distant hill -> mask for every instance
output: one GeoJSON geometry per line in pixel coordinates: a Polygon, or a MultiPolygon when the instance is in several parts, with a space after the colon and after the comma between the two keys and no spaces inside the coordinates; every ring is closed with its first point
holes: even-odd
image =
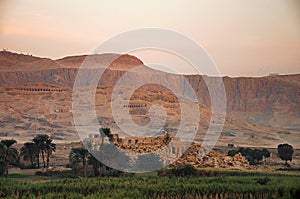
{"type": "MultiPolygon", "coordinates": [[[[70,135],[75,132],[75,129],[67,126],[72,124],[71,99],[71,93],[73,84],[79,69],[86,57],[85,55],[79,56],[72,56],[54,60],[26,55],[13,53],[5,51],[0,51],[0,94],[1,98],[0,102],[1,106],[0,115],[0,127],[2,127],[2,136],[9,129],[15,133],[22,135],[23,131],[34,133],[43,130],[50,133],[54,132],[59,139],[64,139],[62,133],[64,128],[68,129],[70,135]],[[17,88],[24,87],[48,88],[48,84],[65,90],[61,93],[45,93],[41,94],[27,91],[17,90],[17,88]],[[37,121],[39,127],[34,126],[34,118],[42,117],[44,121],[37,121]],[[16,123],[16,125],[10,124],[8,123],[16,123]],[[17,123],[23,124],[18,126],[17,123]],[[51,128],[55,130],[51,132],[51,128]],[[47,105],[53,108],[46,107],[47,105]]],[[[225,125],[224,134],[228,135],[224,142],[234,142],[246,144],[248,141],[255,143],[255,139],[262,143],[265,141],[270,144],[274,141],[274,143],[282,142],[286,140],[292,142],[299,143],[300,119],[300,107],[299,103],[300,89],[300,74],[293,75],[281,75],[261,77],[239,77],[235,78],[227,77],[223,77],[226,92],[227,102],[227,114],[228,118],[225,125]],[[242,135],[247,136],[238,140],[238,135],[242,135]]],[[[133,56],[127,55],[104,54],[102,55],[92,55],[89,59],[89,63],[92,68],[96,66],[102,68],[113,59],[117,58],[109,67],[105,72],[106,75],[101,79],[102,85],[107,86],[106,91],[111,93],[111,89],[115,84],[126,72],[135,67],[141,65],[147,69],[145,73],[140,76],[142,82],[144,74],[145,78],[148,72],[152,72],[153,70],[144,66],[142,61],[133,56]]],[[[203,77],[199,75],[184,75],[196,93],[203,110],[209,114],[210,108],[210,99],[206,84],[203,77]]],[[[166,73],[166,78],[171,81],[184,92],[187,82],[176,82],[176,75],[166,73]]],[[[107,125],[114,125],[111,116],[103,117],[101,121],[107,125]]],[[[206,81],[214,82],[214,77],[206,77],[206,81]]],[[[169,94],[162,93],[164,99],[169,99],[169,94]]],[[[141,92],[146,95],[146,90],[141,92]]],[[[109,105],[101,104],[105,107],[109,105]]]]}

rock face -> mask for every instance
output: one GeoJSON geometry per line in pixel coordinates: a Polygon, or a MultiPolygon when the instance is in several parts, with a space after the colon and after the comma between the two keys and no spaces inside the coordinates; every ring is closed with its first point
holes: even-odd
{"type": "MultiPolygon", "coordinates": [[[[0,120],[1,134],[7,135],[12,131],[23,136],[25,132],[30,136],[37,132],[52,133],[54,137],[64,140],[66,135],[76,134],[72,116],[72,87],[80,66],[87,56],[75,56],[54,60],[2,51],[0,55],[0,120]]],[[[285,141],[299,143],[300,118],[299,117],[300,75],[272,76],[256,78],[248,77],[233,78],[223,77],[226,92],[227,104],[227,117],[220,141],[226,144],[230,142],[243,145],[263,143],[269,146],[285,141]]],[[[95,104],[99,120],[104,126],[115,126],[110,109],[110,95],[115,84],[131,69],[142,65],[145,69],[145,73],[138,76],[138,81],[143,81],[153,70],[143,66],[143,62],[135,57],[127,55],[104,54],[106,55],[94,55],[89,58],[88,63],[91,68],[87,74],[86,81],[96,74],[94,67],[99,67],[105,74],[100,81],[101,85],[97,90],[95,104]],[[104,67],[108,64],[110,65],[104,72],[104,67]]],[[[162,104],[170,117],[168,128],[177,125],[180,112],[180,107],[176,98],[172,93],[165,90],[161,90],[155,85],[148,85],[135,92],[131,99],[133,104],[147,104],[147,108],[152,103],[162,104]]],[[[173,84],[185,95],[188,83],[191,85],[201,105],[199,106],[203,120],[200,125],[199,129],[205,129],[210,119],[210,98],[206,83],[212,84],[215,82],[213,77],[206,77],[198,75],[185,75],[186,80],[180,82],[175,74],[165,74],[165,80],[173,84]]],[[[136,123],[144,125],[148,123],[147,114],[148,108],[137,109],[129,108],[131,114],[136,123]]],[[[80,82],[83,86],[88,82],[80,82]]],[[[198,137],[200,142],[203,137],[198,137]]]]}

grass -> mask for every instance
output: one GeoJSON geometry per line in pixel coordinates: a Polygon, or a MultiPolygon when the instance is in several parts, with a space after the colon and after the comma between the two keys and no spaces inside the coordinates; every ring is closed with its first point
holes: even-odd
{"type": "MultiPolygon", "coordinates": [[[[144,176],[123,177],[85,178],[81,178],[73,179],[69,178],[61,179],[54,179],[45,181],[31,182],[17,180],[20,178],[10,179],[0,179],[0,198],[91,198],[206,198],[204,197],[216,198],[296,198],[296,194],[300,194],[299,176],[283,175],[273,175],[264,176],[260,175],[244,176],[208,177],[170,177],[144,176]]],[[[26,177],[31,178],[31,176],[26,177]]]]}
{"type": "Polygon", "coordinates": [[[25,179],[32,178],[36,178],[38,177],[34,175],[22,174],[9,174],[9,178],[18,179],[25,179]]]}

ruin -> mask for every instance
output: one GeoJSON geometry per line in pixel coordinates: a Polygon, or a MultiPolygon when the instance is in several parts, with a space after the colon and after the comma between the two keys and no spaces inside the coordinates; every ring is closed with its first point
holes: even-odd
{"type": "Polygon", "coordinates": [[[180,157],[183,153],[186,146],[184,142],[182,142],[177,138],[171,135],[172,134],[168,132],[163,135],[160,135],[152,137],[141,137],[135,136],[125,137],[121,137],[117,134],[112,134],[108,137],[104,137],[102,138],[100,134],[89,134],[89,138],[85,138],[83,142],[86,144],[89,143],[92,147],[93,150],[100,150],[100,143],[113,143],[119,148],[126,151],[130,151],[142,154],[147,153],[158,151],[164,147],[167,147],[166,150],[169,154],[167,155],[174,157],[180,157]],[[172,144],[168,144],[172,141],[172,144]]]}
{"type": "Polygon", "coordinates": [[[215,151],[208,151],[199,143],[192,142],[190,146],[187,146],[186,143],[175,137],[171,133],[167,132],[163,135],[159,135],[154,137],[139,137],[135,136],[127,137],[121,137],[117,134],[111,134],[110,136],[102,138],[100,134],[93,134],[89,135],[89,138],[84,139],[85,145],[90,144],[92,150],[99,150],[101,147],[101,143],[112,143],[120,149],[124,150],[128,152],[135,152],[141,154],[149,153],[152,152],[160,156],[164,164],[170,167],[184,166],[190,164],[198,168],[227,168],[248,169],[252,169],[248,162],[246,158],[240,154],[237,154],[233,157],[222,154],[215,151]],[[158,151],[163,148],[166,150],[158,151]],[[176,160],[175,162],[171,162],[172,160],[176,160]]]}

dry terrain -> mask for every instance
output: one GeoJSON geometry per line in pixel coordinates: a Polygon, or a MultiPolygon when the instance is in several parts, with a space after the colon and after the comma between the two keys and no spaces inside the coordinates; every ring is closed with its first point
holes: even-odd
{"type": "MultiPolygon", "coordinates": [[[[20,143],[31,140],[37,134],[46,133],[53,139],[55,143],[59,143],[57,152],[54,154],[55,164],[65,164],[72,143],[80,140],[74,124],[72,106],[72,87],[80,66],[87,56],[78,56],[68,57],[57,60],[36,57],[1,51],[0,56],[0,139],[14,138],[20,143]]],[[[227,114],[223,130],[215,149],[226,149],[228,144],[233,144],[237,146],[275,148],[281,143],[291,143],[296,149],[300,148],[300,111],[299,102],[300,86],[300,75],[287,75],[283,76],[271,76],[255,78],[249,77],[232,78],[228,77],[223,78],[227,100],[227,114]]],[[[98,122],[103,126],[111,128],[113,132],[125,136],[113,119],[111,108],[111,94],[116,83],[129,70],[141,64],[146,72],[138,77],[141,81],[155,71],[144,66],[141,60],[129,55],[122,55],[106,54],[104,55],[94,55],[88,60],[91,66],[91,73],[97,65],[104,70],[104,66],[114,60],[104,72],[105,74],[100,81],[96,91],[95,106],[98,122]]],[[[145,125],[150,122],[149,111],[153,105],[161,105],[167,113],[167,119],[163,129],[174,133],[178,128],[181,112],[179,100],[171,91],[163,87],[149,84],[138,88],[130,98],[128,110],[134,122],[140,125],[145,125]]],[[[211,118],[210,99],[204,79],[201,75],[185,75],[187,82],[179,82],[177,76],[173,74],[165,74],[164,78],[182,90],[184,95],[186,88],[185,83],[189,82],[197,96],[199,103],[200,119],[195,140],[201,142],[204,138],[211,118]]],[[[205,77],[206,81],[214,82],[214,77],[205,77]]],[[[297,154],[293,162],[298,165],[299,156],[297,154]]],[[[83,81],[81,82],[82,90],[88,89],[83,81]]],[[[186,102],[186,106],[192,106],[194,102],[186,102]]],[[[281,162],[274,158],[275,163],[281,162]]],[[[153,131],[148,133],[153,136],[153,131]]],[[[221,154],[227,153],[221,150],[221,154]]],[[[124,108],[124,104],[119,105],[124,108]]],[[[99,132],[89,132],[95,134],[99,132]]]]}

